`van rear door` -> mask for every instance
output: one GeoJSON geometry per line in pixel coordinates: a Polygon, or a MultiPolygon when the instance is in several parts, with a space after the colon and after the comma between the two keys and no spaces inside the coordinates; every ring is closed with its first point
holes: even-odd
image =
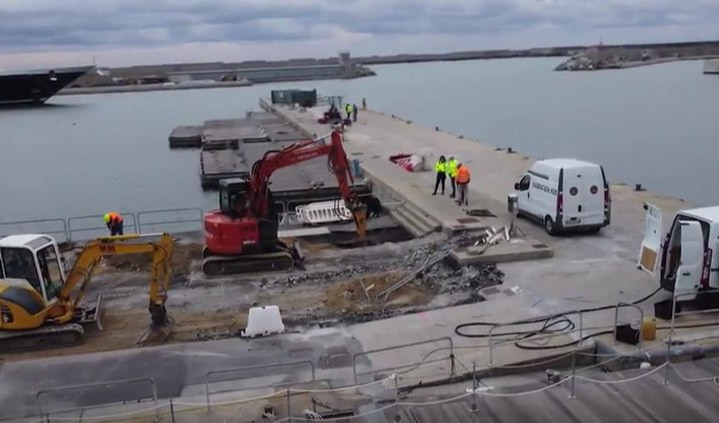
{"type": "Polygon", "coordinates": [[[589,166],[585,167],[573,167],[564,169],[563,186],[564,212],[564,219],[563,224],[568,227],[580,225],[601,225],[604,221],[604,202],[603,181],[601,173],[601,169],[597,166],[589,166]]]}
{"type": "Polygon", "coordinates": [[[697,290],[699,289],[702,269],[704,262],[704,239],[701,224],[696,221],[681,221],[681,245],[680,264],[677,270],[675,289],[678,301],[686,301],[695,299],[697,290]]]}
{"type": "Polygon", "coordinates": [[[659,255],[661,247],[662,237],[662,213],[659,208],[649,203],[645,203],[644,207],[646,211],[645,218],[645,223],[644,238],[642,241],[639,254],[638,267],[653,275],[655,275],[659,255]]]}

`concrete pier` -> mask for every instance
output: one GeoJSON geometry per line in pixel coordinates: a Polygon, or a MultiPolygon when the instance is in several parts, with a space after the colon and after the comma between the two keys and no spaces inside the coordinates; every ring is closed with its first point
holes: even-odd
{"type": "MultiPolygon", "coordinates": [[[[198,403],[207,371],[307,359],[318,364],[320,377],[329,379],[334,387],[354,383],[353,362],[356,357],[360,383],[389,376],[398,366],[421,362],[400,381],[404,386],[446,379],[450,374],[466,375],[474,365],[484,374],[518,371],[519,365],[535,359],[547,366],[559,366],[555,359],[575,352],[592,353],[598,344],[614,353],[645,354],[667,350],[668,323],[660,322],[657,339],[639,345],[615,344],[610,334],[596,335],[614,329],[614,309],[579,313],[581,309],[635,301],[656,290],[659,282],[635,267],[644,225],[644,201],[653,203],[663,211],[666,225],[675,211],[689,206],[684,202],[617,184],[612,184],[612,224],[596,235],[549,237],[541,227],[521,219],[517,224],[527,236],[516,239],[526,244],[528,252],[553,252],[552,258],[505,263],[500,257],[512,244],[500,244],[496,250],[488,249],[483,258],[493,255],[505,275],[503,285],[487,288],[481,292],[486,301],[352,325],[308,329],[299,334],[289,334],[258,340],[228,339],[86,355],[4,363],[0,377],[0,400],[13,414],[31,413],[35,410],[34,395],[39,390],[51,386],[150,376],[158,383],[161,398],[180,398],[187,402],[198,403]],[[540,316],[561,312],[577,327],[552,340],[553,349],[524,349],[511,342],[489,348],[487,338],[473,339],[457,335],[456,326],[467,322],[503,323],[540,316]],[[451,341],[452,359],[426,363],[434,350],[443,351],[445,359],[451,341]],[[426,343],[382,354],[364,354],[377,349],[422,342],[426,343]],[[582,345],[564,345],[585,337],[582,345]],[[319,367],[335,359],[338,365],[319,367]]],[[[414,232],[446,241],[445,235],[509,225],[511,219],[507,212],[506,197],[515,182],[534,162],[530,157],[493,148],[479,142],[370,111],[360,111],[359,120],[345,132],[345,148],[352,159],[358,159],[366,175],[375,182],[375,189],[390,191],[405,201],[392,214],[408,221],[414,232]],[[487,217],[470,216],[445,195],[432,196],[434,172],[406,172],[387,159],[396,153],[418,153],[431,165],[440,154],[452,155],[469,166],[472,172],[468,209],[487,209],[495,216],[487,217]]],[[[688,323],[717,323],[719,319],[711,313],[699,317],[679,316],[673,340],[681,344],[674,353],[695,352],[718,340],[714,328],[688,327],[688,323]]],[[[302,110],[281,107],[272,111],[291,121],[293,129],[307,135],[328,133],[330,128],[315,121],[321,110],[302,110]]],[[[670,295],[662,292],[638,305],[646,316],[653,316],[653,303],[670,295]]],[[[638,310],[622,310],[618,320],[635,322],[640,316],[638,310]]],[[[281,379],[284,384],[295,380],[299,375],[286,370],[281,379]]],[[[290,184],[296,173],[278,177],[276,184],[290,184]]],[[[249,382],[235,381],[231,388],[244,389],[249,382]]],[[[262,119],[279,125],[277,118],[263,113],[262,119]]],[[[263,145],[268,143],[247,143],[242,149],[263,145]]],[[[486,334],[486,327],[475,332],[486,334]]],[[[504,326],[499,332],[512,330],[504,326]]]]}
{"type": "MultiPolygon", "coordinates": [[[[422,319],[433,322],[438,318],[446,321],[440,326],[448,328],[463,321],[476,320],[474,310],[481,309],[485,321],[510,321],[548,313],[586,308],[592,305],[603,305],[634,301],[657,289],[658,281],[636,268],[637,256],[644,229],[644,201],[662,208],[667,226],[676,211],[690,206],[682,201],[642,191],[638,192],[629,186],[615,183],[611,186],[612,200],[612,224],[597,235],[585,235],[549,237],[540,226],[520,219],[518,225],[534,245],[546,245],[555,253],[552,259],[504,263],[500,267],[505,273],[505,290],[488,289],[487,297],[491,300],[480,305],[454,308],[451,317],[441,311],[426,313],[422,319]]],[[[419,126],[409,121],[370,111],[361,111],[358,122],[346,129],[346,150],[359,159],[366,174],[379,175],[379,170],[391,165],[387,158],[396,153],[418,153],[426,156],[427,163],[431,164],[442,154],[455,157],[472,169],[469,209],[490,209],[497,218],[477,218],[477,222],[458,224],[458,219],[467,216],[462,209],[445,196],[432,196],[434,172],[396,173],[386,182],[401,191],[412,190],[412,201],[419,205],[427,220],[440,227],[446,232],[484,226],[506,226],[510,220],[506,205],[507,194],[513,190],[513,185],[534,161],[518,152],[509,153],[506,149],[499,150],[462,136],[419,126]]],[[[315,122],[320,110],[302,111],[283,107],[274,110],[309,131],[319,132],[327,129],[315,122]]],[[[377,347],[385,343],[380,333],[386,322],[378,321],[351,328],[352,334],[364,340],[362,344],[377,347]]],[[[406,341],[428,338],[447,331],[425,329],[416,316],[404,316],[396,320],[406,320],[402,326],[406,341]]],[[[584,315],[584,324],[611,327],[613,319],[613,312],[598,312],[584,315]]],[[[653,303],[670,295],[663,291],[641,305],[646,315],[653,315],[653,303]]],[[[503,358],[525,357],[526,351],[513,351],[503,358]]],[[[504,246],[495,250],[497,255],[505,254],[504,246]]],[[[468,341],[457,337],[458,344],[468,341]]]]}
{"type": "MultiPolygon", "coordinates": [[[[414,126],[404,121],[389,118],[367,111],[358,123],[345,130],[345,149],[352,158],[359,160],[364,173],[378,190],[393,193],[402,203],[391,211],[394,217],[417,237],[439,230],[449,234],[493,228],[497,230],[511,227],[511,216],[507,213],[506,196],[515,181],[510,182],[506,191],[495,189],[492,193],[486,190],[487,186],[494,186],[490,181],[485,187],[484,164],[479,166],[480,175],[476,175],[476,148],[486,148],[473,141],[453,137],[452,142],[442,140],[436,132],[414,126]],[[469,206],[458,206],[449,196],[451,188],[448,180],[445,195],[432,195],[435,177],[434,171],[408,172],[390,161],[388,157],[403,153],[415,153],[425,157],[426,166],[431,168],[439,155],[452,156],[465,163],[472,170],[474,183],[470,184],[469,206]],[[470,212],[477,209],[487,210],[491,216],[483,217],[471,216],[470,212]]],[[[461,265],[552,257],[553,251],[547,244],[539,241],[532,235],[515,239],[507,246],[498,248],[468,247],[452,253],[455,260],[461,265]]],[[[286,118],[308,134],[327,132],[329,126],[316,123],[323,110],[317,109],[302,111],[281,106],[276,107],[263,100],[261,106],[286,118]]]]}

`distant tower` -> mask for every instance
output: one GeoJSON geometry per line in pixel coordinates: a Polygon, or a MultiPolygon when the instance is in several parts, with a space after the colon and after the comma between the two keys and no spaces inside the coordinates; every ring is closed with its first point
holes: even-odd
{"type": "Polygon", "coordinates": [[[350,57],[350,51],[339,51],[339,63],[344,69],[344,77],[355,77],[355,69],[350,57]]]}

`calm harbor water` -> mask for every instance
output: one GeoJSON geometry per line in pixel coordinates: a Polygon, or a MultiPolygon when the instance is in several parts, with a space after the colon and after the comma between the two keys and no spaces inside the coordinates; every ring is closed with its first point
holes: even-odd
{"type": "Polygon", "coordinates": [[[682,62],[617,71],[581,73],[552,72],[557,59],[514,59],[502,60],[373,66],[379,76],[356,80],[319,81],[266,85],[238,88],[54,97],[45,108],[0,109],[0,221],[93,214],[109,209],[136,211],[180,207],[210,208],[216,203],[215,194],[201,192],[199,181],[199,154],[195,151],[169,151],[167,137],[174,126],[182,124],[199,124],[206,119],[241,117],[247,109],[258,109],[257,100],[274,88],[316,88],[324,94],[342,95],[358,103],[366,96],[369,107],[408,118],[431,127],[437,126],[490,145],[510,146],[524,154],[539,158],[566,156],[601,162],[612,182],[641,183],[652,191],[687,199],[696,205],[719,205],[719,167],[715,163],[719,130],[719,77],[701,75],[702,62],[682,62]]]}

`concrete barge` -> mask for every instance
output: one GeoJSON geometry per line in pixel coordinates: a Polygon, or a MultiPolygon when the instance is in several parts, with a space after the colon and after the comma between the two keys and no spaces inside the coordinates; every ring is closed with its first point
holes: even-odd
{"type": "MultiPolygon", "coordinates": [[[[170,148],[200,148],[200,176],[202,189],[211,190],[217,188],[220,180],[237,177],[247,177],[253,164],[269,151],[283,148],[293,143],[307,139],[309,135],[299,130],[285,119],[273,113],[259,112],[248,112],[244,118],[210,120],[206,121],[200,126],[180,126],[174,129],[169,137],[170,148]]],[[[279,170],[273,174],[272,187],[274,200],[291,210],[297,205],[308,202],[338,198],[339,194],[336,178],[327,170],[327,158],[320,157],[291,167],[279,170]]],[[[361,181],[357,181],[357,190],[362,195],[370,193],[370,188],[361,181]]]]}
{"type": "Polygon", "coordinates": [[[711,59],[713,60],[708,60],[704,61],[703,68],[703,73],[706,74],[719,74],[719,59],[711,59]]]}

